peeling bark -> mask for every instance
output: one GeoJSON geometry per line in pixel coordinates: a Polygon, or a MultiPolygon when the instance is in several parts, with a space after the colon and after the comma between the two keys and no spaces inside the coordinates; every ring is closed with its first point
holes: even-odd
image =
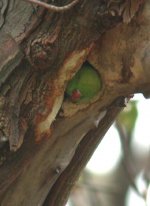
{"type": "MultiPolygon", "coordinates": [[[[150,93],[150,17],[149,13],[150,5],[150,1],[135,1],[138,3],[132,5],[132,12],[131,16],[125,17],[128,1],[106,1],[99,1],[95,0],[87,1],[82,1],[69,10],[63,13],[51,12],[37,6],[35,7],[36,13],[30,3],[17,0],[12,3],[5,1],[7,9],[0,10],[4,20],[0,25],[0,105],[0,140],[1,144],[0,155],[1,162],[0,175],[0,201],[1,205],[21,205],[25,206],[50,205],[63,205],[67,199],[69,193],[76,179],[101,139],[104,135],[122,108],[122,100],[131,94],[141,92],[147,97],[150,93]],[[102,78],[103,86],[97,98],[85,105],[75,105],[72,110],[72,103],[68,103],[64,97],[65,90],[67,83],[80,68],[85,61],[89,61],[97,70],[102,78]],[[124,24],[125,19],[132,21],[128,24],[124,24]],[[18,20],[22,13],[24,18],[18,20]]],[[[60,6],[64,5],[65,1],[61,2],[57,1],[55,5],[60,6]]]]}

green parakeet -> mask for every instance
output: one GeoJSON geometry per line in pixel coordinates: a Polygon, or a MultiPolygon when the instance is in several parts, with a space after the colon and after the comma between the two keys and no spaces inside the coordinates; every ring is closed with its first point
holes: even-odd
{"type": "Polygon", "coordinates": [[[90,101],[95,95],[97,95],[100,90],[102,86],[100,76],[96,70],[89,64],[85,63],[72,79],[69,82],[67,86],[66,93],[69,98],[72,102],[79,103],[86,103],[90,101]]]}

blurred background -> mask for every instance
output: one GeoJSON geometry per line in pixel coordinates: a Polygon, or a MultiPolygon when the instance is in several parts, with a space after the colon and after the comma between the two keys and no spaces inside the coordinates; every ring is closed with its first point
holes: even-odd
{"type": "Polygon", "coordinates": [[[145,99],[142,94],[138,94],[130,101],[109,130],[91,158],[73,189],[68,202],[66,206],[136,206],[150,206],[150,186],[149,182],[150,178],[150,99],[145,99]]]}

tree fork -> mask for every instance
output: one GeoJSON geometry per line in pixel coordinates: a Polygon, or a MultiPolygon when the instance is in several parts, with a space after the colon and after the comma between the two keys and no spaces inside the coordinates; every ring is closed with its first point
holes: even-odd
{"type": "MultiPolygon", "coordinates": [[[[2,52],[0,52],[0,112],[2,112],[0,135],[8,135],[10,143],[15,146],[16,152],[10,152],[7,144],[2,145],[1,152],[0,185],[0,201],[1,205],[25,205],[63,205],[72,186],[66,184],[73,183],[81,170],[84,166],[96,146],[119,111],[123,99],[133,93],[141,92],[148,96],[150,92],[150,74],[149,70],[150,64],[149,54],[150,48],[150,19],[149,15],[150,1],[147,0],[137,13],[142,1],[134,1],[136,4],[132,2],[132,15],[127,18],[127,14],[128,1],[124,1],[123,10],[118,10],[118,1],[110,1],[109,4],[95,0],[93,1],[84,1],[64,13],[51,13],[40,7],[37,8],[37,14],[33,13],[32,6],[26,2],[20,1],[15,1],[19,8],[12,12],[8,9],[3,15],[5,24],[2,24],[0,32],[0,48],[2,52]],[[101,76],[103,84],[102,90],[97,100],[86,106],[76,108],[75,114],[68,117],[71,105],[63,100],[66,83],[86,60],[97,69],[101,76]],[[46,127],[49,122],[49,114],[60,109],[64,109],[64,117],[57,115],[56,119],[52,126],[51,131],[46,127]],[[17,29],[10,26],[10,22],[15,25],[18,17],[17,15],[24,8],[24,14],[29,18],[22,18],[17,26],[17,29]],[[102,118],[97,129],[95,123],[104,111],[106,111],[106,117],[102,118]],[[42,138],[38,143],[34,139],[42,137],[43,128],[43,124],[46,129],[46,138],[42,138]],[[78,152],[84,153],[81,159],[82,165],[78,164],[78,152]],[[121,23],[134,17],[128,25],[121,23]],[[92,139],[91,133],[95,134],[95,139],[92,139]],[[110,115],[110,122],[105,118],[110,115]],[[59,200],[57,191],[61,192],[59,200]],[[116,107],[111,108],[115,101],[116,107]],[[97,132],[101,130],[98,138],[97,132]],[[43,19],[38,18],[38,13],[43,19]],[[12,13],[14,13],[14,19],[12,19],[12,13]],[[89,147],[90,143],[94,145],[89,147]]],[[[10,1],[6,7],[10,9],[10,1]]]]}

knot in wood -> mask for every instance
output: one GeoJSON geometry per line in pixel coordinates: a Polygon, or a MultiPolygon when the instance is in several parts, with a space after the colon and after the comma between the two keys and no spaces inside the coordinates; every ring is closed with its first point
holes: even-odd
{"type": "Polygon", "coordinates": [[[29,53],[28,56],[30,61],[34,68],[35,68],[38,70],[44,71],[50,68],[54,62],[57,56],[58,52],[58,41],[54,41],[57,39],[55,37],[47,34],[33,41],[32,42],[29,49],[29,53]]]}

